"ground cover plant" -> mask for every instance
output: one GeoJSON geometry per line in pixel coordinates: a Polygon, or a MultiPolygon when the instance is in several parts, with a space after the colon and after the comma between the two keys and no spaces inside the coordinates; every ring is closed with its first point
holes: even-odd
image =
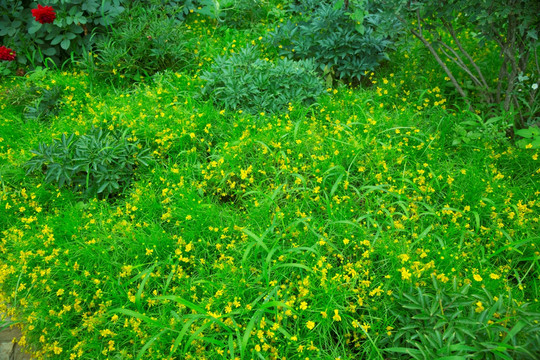
{"type": "MultiPolygon", "coordinates": [[[[267,1],[259,7],[267,12],[240,26],[195,10],[176,14],[174,25],[181,35],[191,66],[140,73],[137,81],[126,81],[95,53],[83,54],[64,68],[25,68],[23,77],[10,67],[0,83],[0,314],[23,332],[17,342],[37,359],[427,359],[534,359],[540,357],[540,217],[540,170],[537,127],[517,128],[511,111],[495,115],[469,109],[445,73],[420,42],[403,38],[385,65],[362,73],[364,87],[335,82],[315,89],[256,70],[291,72],[320,85],[325,81],[297,68],[266,40],[280,26],[296,19],[289,2],[267,1]],[[27,119],[25,107],[57,87],[54,110],[45,118],[27,119]],[[274,84],[257,88],[231,106],[226,102],[259,81],[274,84]],[[237,72],[228,63],[247,52],[250,60],[237,72]],[[309,96],[295,98],[294,93],[305,89],[309,96]],[[228,82],[237,84],[238,89],[227,89],[228,82]],[[106,82],[98,72],[108,73],[106,82]]],[[[487,64],[495,53],[464,40],[476,60],[487,64]]],[[[10,51],[1,52],[5,65],[15,61],[10,51]]]]}

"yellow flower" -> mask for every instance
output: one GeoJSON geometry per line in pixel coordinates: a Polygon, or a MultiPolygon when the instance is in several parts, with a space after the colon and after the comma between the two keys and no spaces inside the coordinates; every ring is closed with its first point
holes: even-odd
{"type": "Polygon", "coordinates": [[[334,315],[333,317],[334,321],[341,321],[341,315],[340,317],[339,312],[336,308],[336,310],[334,310],[334,315]]]}
{"type": "Polygon", "coordinates": [[[478,274],[474,274],[473,277],[475,281],[479,282],[483,280],[483,278],[478,274]]]}
{"type": "Polygon", "coordinates": [[[476,307],[477,306],[475,310],[478,313],[482,312],[485,308],[483,307],[483,303],[479,301],[479,302],[476,303],[476,307]]]}
{"type": "Polygon", "coordinates": [[[306,327],[311,330],[315,327],[315,322],[311,321],[309,321],[306,323],[306,327]]]}
{"type": "Polygon", "coordinates": [[[403,280],[409,280],[411,277],[411,273],[404,267],[403,267],[397,271],[401,272],[401,276],[403,280]]]}
{"type": "Polygon", "coordinates": [[[401,260],[402,263],[408,262],[410,258],[408,254],[402,254],[397,257],[401,260]]]}

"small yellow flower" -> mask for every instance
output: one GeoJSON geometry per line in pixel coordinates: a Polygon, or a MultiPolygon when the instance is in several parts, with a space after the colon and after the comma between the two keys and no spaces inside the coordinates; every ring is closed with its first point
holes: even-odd
{"type": "Polygon", "coordinates": [[[335,309],[337,310],[334,310],[334,314],[333,319],[335,321],[339,321],[337,322],[341,321],[341,316],[339,314],[339,310],[335,309]]]}
{"type": "Polygon", "coordinates": [[[401,276],[403,280],[409,280],[411,277],[411,273],[404,267],[403,267],[397,271],[401,272],[401,276]]]}
{"type": "Polygon", "coordinates": [[[306,323],[306,327],[311,330],[315,327],[315,322],[311,321],[309,321],[306,323]]]}
{"type": "Polygon", "coordinates": [[[474,274],[473,277],[475,281],[479,282],[483,280],[483,278],[478,274],[474,274]]]}
{"type": "Polygon", "coordinates": [[[483,311],[485,308],[483,307],[483,303],[479,301],[479,302],[476,303],[477,308],[476,306],[475,312],[479,313],[483,311]]]}

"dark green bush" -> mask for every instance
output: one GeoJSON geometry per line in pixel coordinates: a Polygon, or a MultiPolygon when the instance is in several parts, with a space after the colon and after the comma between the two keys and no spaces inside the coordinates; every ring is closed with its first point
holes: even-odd
{"type": "Polygon", "coordinates": [[[324,91],[323,82],[314,74],[315,67],[313,63],[308,61],[294,61],[286,59],[279,60],[275,63],[259,58],[260,53],[256,47],[248,46],[229,57],[217,57],[210,71],[206,71],[201,78],[207,82],[203,90],[203,94],[213,99],[215,104],[233,110],[243,110],[251,113],[268,112],[276,112],[284,110],[289,103],[313,103],[324,91]]]}
{"type": "Polygon", "coordinates": [[[62,88],[58,85],[54,85],[38,86],[30,79],[41,73],[39,70],[30,76],[26,82],[6,89],[0,94],[0,98],[9,104],[21,109],[23,116],[25,120],[46,120],[50,117],[58,114],[61,104],[62,88]]]}
{"type": "Polygon", "coordinates": [[[485,289],[481,292],[474,293],[468,284],[459,288],[455,280],[451,289],[446,289],[434,279],[435,292],[420,288],[396,296],[400,309],[393,314],[396,318],[392,335],[385,338],[379,346],[394,359],[437,359],[441,358],[454,359],[537,359],[540,355],[540,314],[531,312],[525,303],[519,306],[507,295],[493,296],[485,289]]]}
{"type": "Polygon", "coordinates": [[[32,88],[31,91],[35,92],[34,98],[30,103],[25,106],[23,113],[26,120],[46,120],[52,116],[57,115],[59,110],[62,91],[61,87],[57,85],[45,88],[32,88]]]}
{"type": "Polygon", "coordinates": [[[17,61],[22,64],[29,64],[33,67],[45,63],[47,58],[58,65],[73,55],[77,56],[81,55],[91,42],[92,38],[91,34],[104,33],[108,27],[114,24],[116,19],[124,10],[124,4],[129,2],[125,0],[51,0],[39,2],[40,5],[48,5],[53,7],[56,13],[56,18],[53,23],[42,24],[35,20],[32,14],[32,9],[37,9],[38,1],[15,0],[13,1],[0,1],[0,44],[10,47],[17,53],[17,61]]]}
{"type": "Polygon", "coordinates": [[[55,140],[50,144],[40,144],[37,150],[31,150],[34,155],[25,165],[28,174],[35,172],[42,172],[45,176],[45,183],[56,183],[59,187],[70,186],[82,191],[87,195],[91,196],[95,195],[106,196],[120,193],[131,183],[134,172],[138,165],[147,166],[150,159],[149,149],[142,147],[138,141],[130,141],[127,131],[119,132],[104,131],[100,129],[93,129],[90,133],[79,136],[72,134],[67,136],[63,134],[61,140],[55,140]]]}
{"type": "Polygon", "coordinates": [[[184,68],[190,63],[190,56],[186,48],[187,42],[183,26],[174,18],[173,14],[164,14],[159,7],[153,7],[145,8],[141,7],[128,13],[124,13],[111,33],[97,42],[96,49],[98,56],[98,63],[95,68],[96,72],[102,76],[116,78],[117,74],[121,77],[125,77],[132,80],[139,80],[141,76],[147,76],[166,69],[177,70],[184,68]]]}
{"type": "Polygon", "coordinates": [[[321,2],[316,6],[308,2],[293,7],[297,11],[301,11],[303,21],[289,21],[271,34],[268,40],[272,45],[279,48],[279,54],[294,59],[313,59],[322,73],[334,79],[339,79],[347,82],[360,81],[365,72],[375,69],[383,60],[388,59],[387,52],[393,44],[390,34],[385,33],[390,19],[374,6],[363,8],[362,23],[358,24],[354,19],[357,15],[348,12],[345,8],[336,6],[333,2],[321,2]]]}

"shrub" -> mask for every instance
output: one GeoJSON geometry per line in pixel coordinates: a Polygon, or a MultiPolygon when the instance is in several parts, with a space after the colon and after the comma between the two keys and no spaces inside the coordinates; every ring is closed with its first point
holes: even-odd
{"type": "Polygon", "coordinates": [[[11,87],[0,93],[0,98],[4,100],[11,105],[22,108],[23,117],[27,120],[47,120],[49,117],[57,115],[60,108],[61,102],[62,88],[58,85],[37,86],[31,79],[42,73],[38,68],[38,71],[29,76],[27,81],[20,85],[11,87]]]}
{"type": "Polygon", "coordinates": [[[396,331],[380,345],[386,346],[385,352],[394,353],[393,358],[400,358],[398,354],[404,354],[403,358],[424,359],[446,358],[465,359],[533,359],[540,355],[540,313],[530,313],[525,304],[518,306],[511,297],[502,295],[498,297],[493,296],[485,289],[480,293],[472,294],[469,284],[459,288],[455,279],[451,290],[445,289],[433,279],[435,293],[426,292],[418,287],[415,292],[403,293],[397,297],[400,308],[395,314],[396,321],[393,327],[396,331]]]}
{"type": "Polygon", "coordinates": [[[25,106],[23,114],[25,119],[30,120],[46,120],[52,116],[54,116],[58,113],[59,109],[62,92],[61,86],[56,85],[55,86],[44,88],[41,87],[31,88],[30,91],[34,92],[34,98],[30,103],[25,106]]]}
{"type": "Polygon", "coordinates": [[[304,20],[297,22],[289,21],[270,35],[269,41],[275,46],[279,48],[279,53],[292,59],[313,59],[321,72],[333,79],[340,79],[348,82],[353,81],[360,81],[365,72],[375,69],[383,60],[388,59],[387,52],[393,43],[390,36],[380,31],[383,23],[389,19],[375,8],[371,9],[367,7],[363,10],[369,15],[364,15],[360,22],[354,20],[352,14],[348,13],[346,9],[334,5],[329,2],[322,2],[313,8],[309,1],[302,6],[298,5],[293,8],[299,11],[303,9],[304,20]]]}
{"type": "Polygon", "coordinates": [[[111,33],[97,42],[96,49],[99,64],[96,68],[97,73],[106,76],[119,74],[133,80],[137,80],[144,75],[150,75],[166,69],[177,70],[189,64],[189,57],[185,46],[186,40],[181,24],[175,20],[174,16],[165,15],[161,12],[159,7],[140,7],[128,13],[124,13],[111,33]]]}
{"type": "Polygon", "coordinates": [[[495,113],[516,112],[515,125],[519,128],[538,121],[538,88],[540,84],[540,72],[538,50],[540,44],[538,30],[540,26],[540,2],[533,0],[506,0],[482,1],[458,0],[447,2],[420,0],[412,2],[407,0],[393,0],[388,3],[396,9],[396,15],[411,34],[415,36],[430,53],[447,76],[459,95],[468,103],[471,109],[486,109],[495,113]],[[478,56],[478,48],[493,50],[484,57],[478,56]]]}
{"type": "Polygon", "coordinates": [[[100,129],[94,129],[88,134],[77,136],[73,134],[67,136],[63,134],[61,140],[55,140],[49,145],[41,143],[37,150],[32,150],[34,157],[25,164],[28,174],[38,171],[45,173],[45,183],[55,183],[60,187],[71,186],[84,191],[86,195],[96,195],[105,196],[117,194],[129,185],[135,170],[139,164],[147,166],[150,159],[149,150],[144,148],[140,151],[138,141],[128,138],[127,131],[119,132],[104,131],[100,129]]]}
{"type": "Polygon", "coordinates": [[[313,103],[324,91],[323,83],[315,74],[315,65],[309,61],[294,61],[286,59],[278,60],[275,64],[267,60],[260,59],[258,49],[253,46],[247,46],[228,58],[223,56],[217,57],[210,71],[205,71],[201,79],[208,81],[203,89],[203,94],[212,98],[216,105],[220,105],[228,109],[236,110],[241,109],[250,113],[267,112],[276,112],[284,110],[289,103],[296,102],[313,103]]]}
{"type": "Polygon", "coordinates": [[[250,25],[259,21],[265,16],[268,10],[265,6],[264,1],[258,0],[199,0],[200,6],[197,10],[198,13],[205,15],[215,20],[219,23],[223,23],[230,27],[242,28],[249,27],[250,25]]]}
{"type": "Polygon", "coordinates": [[[45,63],[47,58],[58,65],[73,55],[81,55],[91,41],[91,34],[95,32],[105,32],[107,26],[114,24],[115,20],[124,9],[123,4],[126,0],[90,0],[86,1],[64,0],[49,0],[44,2],[54,10],[54,17],[50,10],[42,8],[38,12],[38,4],[34,1],[15,0],[15,1],[0,1],[0,43],[11,47],[17,54],[17,62],[24,64],[30,62],[33,67],[45,63]]]}

